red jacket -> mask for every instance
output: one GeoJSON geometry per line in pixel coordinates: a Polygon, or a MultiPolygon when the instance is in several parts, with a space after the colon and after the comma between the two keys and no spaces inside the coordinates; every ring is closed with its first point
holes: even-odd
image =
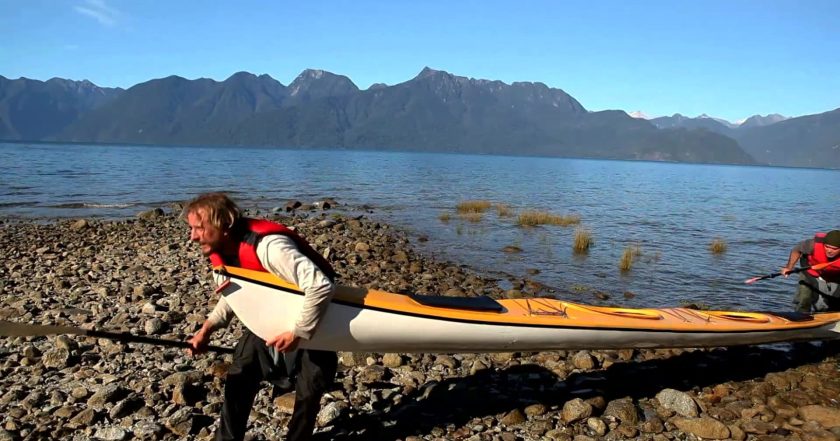
{"type": "MultiPolygon", "coordinates": [[[[823,263],[830,262],[826,254],[824,239],[826,234],[824,233],[817,233],[814,238],[814,252],[807,256],[808,264],[811,266],[823,263]]],[[[828,282],[840,282],[840,260],[837,260],[837,265],[831,265],[818,271],[814,270],[807,270],[807,273],[815,277],[821,277],[828,282]]]]}
{"type": "Polygon", "coordinates": [[[221,254],[214,252],[209,256],[211,263],[214,267],[225,265],[237,266],[248,269],[266,272],[267,271],[261,264],[256,253],[256,245],[259,239],[269,234],[280,234],[291,238],[295,243],[299,251],[312,261],[330,280],[334,280],[336,272],[327,260],[310,246],[304,239],[292,230],[281,224],[265,220],[244,218],[239,222],[244,222],[244,229],[239,240],[238,262],[226,261],[221,254]]]}

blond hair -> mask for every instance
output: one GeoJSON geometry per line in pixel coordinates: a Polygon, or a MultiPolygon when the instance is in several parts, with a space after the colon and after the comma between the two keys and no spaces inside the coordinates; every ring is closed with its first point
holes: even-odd
{"type": "Polygon", "coordinates": [[[189,201],[183,211],[184,217],[192,213],[200,214],[202,218],[217,228],[223,231],[230,230],[241,217],[241,213],[239,208],[233,200],[228,197],[225,193],[219,192],[211,192],[202,194],[189,201]]]}

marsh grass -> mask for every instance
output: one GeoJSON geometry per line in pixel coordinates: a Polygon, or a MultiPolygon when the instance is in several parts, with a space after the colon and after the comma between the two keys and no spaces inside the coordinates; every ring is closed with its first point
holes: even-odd
{"type": "Polygon", "coordinates": [[[521,226],[534,226],[547,224],[551,225],[566,226],[576,225],[580,223],[580,215],[555,215],[547,212],[537,211],[524,211],[518,215],[518,224],[521,226]]]}
{"type": "Polygon", "coordinates": [[[475,213],[483,213],[493,205],[490,201],[482,200],[467,200],[458,203],[456,207],[456,211],[460,214],[475,213]]]}
{"type": "Polygon", "coordinates": [[[474,223],[477,223],[481,221],[483,214],[482,212],[459,212],[459,217],[464,220],[467,221],[474,223]]]}
{"type": "Polygon", "coordinates": [[[591,233],[585,229],[577,229],[574,234],[573,245],[573,251],[578,254],[587,253],[592,243],[591,233]]]}
{"type": "Polygon", "coordinates": [[[637,257],[642,256],[641,247],[637,245],[632,245],[625,248],[622,254],[621,258],[619,262],[619,269],[623,272],[629,271],[632,267],[637,257]]]}
{"type": "Polygon", "coordinates": [[[724,239],[719,238],[715,238],[708,247],[710,251],[715,254],[721,254],[727,251],[727,244],[724,239]]]}
{"type": "Polygon", "coordinates": [[[497,213],[499,217],[512,217],[514,214],[514,212],[509,205],[502,203],[496,203],[495,206],[497,213]]]}
{"type": "Polygon", "coordinates": [[[442,213],[440,213],[438,217],[440,221],[446,223],[450,221],[451,217],[450,213],[444,212],[442,213]]]}

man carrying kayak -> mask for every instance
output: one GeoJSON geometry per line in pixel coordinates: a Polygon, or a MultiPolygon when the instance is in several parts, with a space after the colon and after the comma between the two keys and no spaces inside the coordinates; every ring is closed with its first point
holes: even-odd
{"type": "MultiPolygon", "coordinates": [[[[242,217],[235,203],[223,193],[201,194],[187,204],[184,211],[190,230],[190,239],[199,244],[202,254],[209,257],[213,266],[230,265],[271,273],[300,287],[305,295],[302,311],[292,330],[265,341],[245,329],[235,349],[233,363],[226,378],[223,404],[216,440],[243,440],[249,415],[261,381],[266,380],[281,388],[290,386],[290,380],[296,376],[294,410],[289,424],[287,439],[297,441],[311,439],[322,396],[334,380],[337,366],[336,352],[301,349],[295,350],[299,342],[310,338],[314,335],[335,291],[334,279],[335,273],[331,265],[295,232],[278,223],[242,217]]],[[[228,325],[234,314],[223,296],[202,326],[190,341],[192,354],[205,351],[213,331],[228,325]]]]}
{"type": "Polygon", "coordinates": [[[840,230],[833,230],[827,233],[817,233],[814,238],[805,240],[799,243],[792,249],[786,266],[781,269],[780,273],[786,277],[793,271],[798,261],[802,267],[812,266],[837,260],[837,265],[831,265],[819,270],[810,269],[800,272],[800,278],[798,288],[794,300],[794,304],[797,311],[807,313],[815,312],[840,311],[840,267],[840,230]]]}

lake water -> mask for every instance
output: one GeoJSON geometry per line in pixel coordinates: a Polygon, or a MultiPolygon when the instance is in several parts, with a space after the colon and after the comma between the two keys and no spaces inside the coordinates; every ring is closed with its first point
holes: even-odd
{"type": "Polygon", "coordinates": [[[401,227],[414,239],[425,235],[427,242],[414,241],[420,251],[437,258],[451,260],[507,282],[503,274],[529,278],[561,290],[560,298],[581,302],[660,307],[692,302],[718,308],[788,310],[796,281],[778,278],[748,286],[742,282],[749,277],[776,271],[786,262],[791,246],[815,233],[840,227],[840,172],[830,170],[706,165],[551,158],[410,153],[233,148],[0,144],[0,217],[47,219],[70,217],[131,217],[142,210],[188,199],[203,191],[227,190],[243,206],[268,210],[294,198],[309,203],[333,196],[344,209],[401,227]],[[492,209],[478,222],[463,221],[454,213],[457,203],[475,198],[507,204],[516,212],[532,209],[581,216],[581,226],[591,231],[594,244],[585,256],[574,255],[571,245],[575,228],[552,226],[519,228],[514,217],[501,217],[492,209]],[[637,245],[642,254],[629,272],[622,273],[617,266],[625,247],[637,245]],[[708,245],[718,237],[728,244],[726,253],[712,254],[708,245]],[[501,251],[510,244],[523,250],[513,255],[501,251]],[[598,290],[611,296],[602,303],[593,294],[598,290]],[[446,212],[452,216],[447,223],[439,218],[446,212]],[[372,214],[360,208],[372,206],[372,214]],[[625,299],[625,291],[636,295],[625,299]]]}

